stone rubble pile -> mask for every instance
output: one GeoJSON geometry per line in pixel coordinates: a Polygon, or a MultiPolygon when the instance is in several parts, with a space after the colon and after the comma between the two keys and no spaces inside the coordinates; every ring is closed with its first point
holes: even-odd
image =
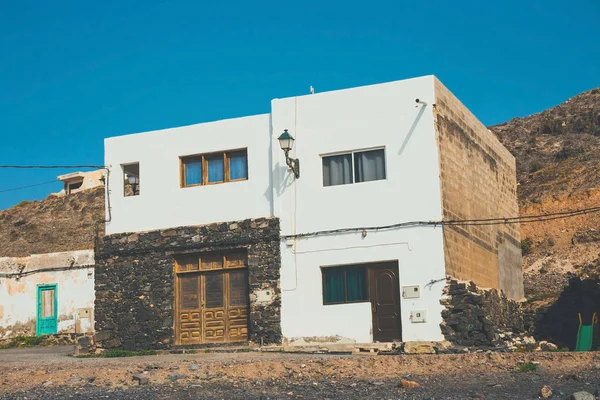
{"type": "Polygon", "coordinates": [[[443,352],[468,352],[470,348],[483,348],[512,351],[557,351],[558,347],[554,344],[545,341],[537,342],[533,337],[528,335],[525,325],[524,314],[520,303],[507,298],[505,294],[494,289],[484,290],[477,288],[473,282],[468,283],[451,280],[444,289],[444,296],[440,303],[446,308],[442,311],[443,322],[441,328],[447,342],[452,344],[451,348],[444,346],[443,352]]]}

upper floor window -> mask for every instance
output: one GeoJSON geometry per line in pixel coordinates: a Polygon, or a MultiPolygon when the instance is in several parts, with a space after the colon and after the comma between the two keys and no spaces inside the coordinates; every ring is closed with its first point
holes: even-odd
{"type": "Polygon", "coordinates": [[[186,187],[211,184],[244,180],[248,179],[247,150],[237,150],[181,157],[181,186],[186,187]]]}
{"type": "Polygon", "coordinates": [[[363,182],[386,179],[385,160],[385,154],[384,149],[375,149],[377,150],[356,151],[344,154],[339,154],[322,157],[323,169],[323,186],[331,186],[363,182]]]}
{"type": "Polygon", "coordinates": [[[124,197],[136,196],[140,194],[140,167],[139,163],[128,164],[122,165],[123,172],[124,176],[124,197]]]}

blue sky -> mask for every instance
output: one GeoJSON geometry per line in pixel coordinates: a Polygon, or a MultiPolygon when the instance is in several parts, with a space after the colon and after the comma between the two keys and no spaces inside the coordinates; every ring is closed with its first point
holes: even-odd
{"type": "MultiPolygon", "coordinates": [[[[270,99],[307,93],[311,84],[320,92],[435,73],[487,126],[540,111],[579,93],[600,85],[600,3],[596,0],[497,1],[463,0],[459,2],[397,1],[206,1],[106,1],[98,2],[64,1],[0,1],[0,164],[103,164],[103,139],[107,137],[246,115],[269,112],[270,99]]],[[[40,199],[61,188],[59,183],[18,191],[2,190],[53,180],[58,174],[71,171],[30,171],[0,170],[0,210],[24,200],[40,199]]]]}

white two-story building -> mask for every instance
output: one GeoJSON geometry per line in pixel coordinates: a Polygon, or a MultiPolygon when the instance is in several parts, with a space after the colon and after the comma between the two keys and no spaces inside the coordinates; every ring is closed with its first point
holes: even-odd
{"type": "Polygon", "coordinates": [[[285,343],[290,344],[413,341],[442,341],[442,293],[448,276],[503,290],[511,299],[523,297],[519,227],[514,224],[479,224],[467,221],[518,215],[514,158],[485,127],[433,76],[275,100],[267,114],[109,138],[105,143],[105,161],[110,170],[106,238],[99,252],[96,274],[96,338],[104,347],[153,348],[223,342],[285,343]],[[289,135],[295,139],[288,153],[280,147],[289,135]]]}

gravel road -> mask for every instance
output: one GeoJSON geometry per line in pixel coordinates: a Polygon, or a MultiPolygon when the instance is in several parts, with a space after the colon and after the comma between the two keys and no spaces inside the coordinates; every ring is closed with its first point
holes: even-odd
{"type": "Polygon", "coordinates": [[[359,356],[269,353],[215,353],[136,357],[112,359],[79,359],[67,356],[69,348],[38,348],[30,349],[0,351],[0,399],[224,399],[228,400],[245,399],[456,399],[480,398],[491,399],[537,399],[541,387],[548,384],[553,390],[553,399],[567,399],[574,392],[583,390],[592,393],[600,389],[600,353],[485,353],[450,355],[408,356],[359,356]],[[517,372],[520,361],[538,363],[535,371],[517,372]],[[421,386],[414,388],[400,387],[403,378],[416,382],[421,386]],[[132,377],[138,374],[149,381],[142,386],[132,377]]]}

